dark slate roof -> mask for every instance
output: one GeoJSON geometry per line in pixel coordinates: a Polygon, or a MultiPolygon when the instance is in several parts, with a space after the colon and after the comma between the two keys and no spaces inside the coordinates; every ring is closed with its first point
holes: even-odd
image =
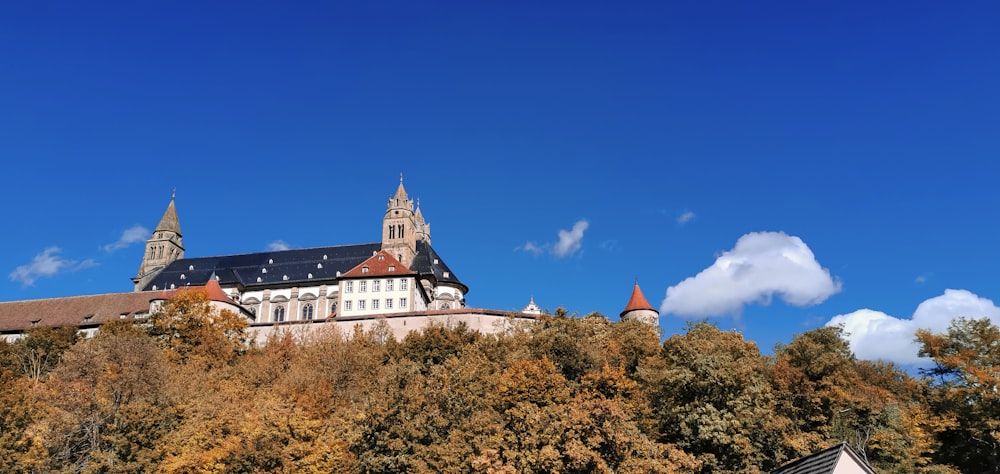
{"type": "MultiPolygon", "coordinates": [[[[262,252],[258,253],[209,257],[185,258],[171,263],[146,285],[143,290],[160,290],[190,286],[203,286],[214,274],[221,286],[240,286],[246,289],[303,286],[334,283],[338,273],[344,274],[377,253],[381,247],[380,243],[362,244],[262,252]]],[[[409,268],[422,276],[432,276],[440,283],[450,283],[467,289],[454,275],[428,244],[420,240],[417,244],[417,256],[409,268]]]]}
{"type": "Polygon", "coordinates": [[[132,319],[136,313],[149,313],[150,301],[160,296],[160,292],[129,292],[107,294],[6,302],[0,303],[0,333],[17,333],[33,325],[54,327],[69,326],[96,326],[106,321],[121,319],[121,315],[125,315],[125,319],[132,319]]]}
{"type": "Polygon", "coordinates": [[[853,459],[860,468],[871,474],[875,474],[873,470],[849,448],[845,442],[840,444],[798,459],[782,466],[772,472],[772,474],[830,474],[834,472],[834,469],[842,455],[846,455],[853,459]]]}
{"type": "Polygon", "coordinates": [[[433,275],[434,279],[440,284],[448,284],[461,288],[464,295],[468,293],[468,287],[462,283],[438,255],[429,244],[422,240],[417,242],[417,253],[410,268],[422,276],[433,275]]]}

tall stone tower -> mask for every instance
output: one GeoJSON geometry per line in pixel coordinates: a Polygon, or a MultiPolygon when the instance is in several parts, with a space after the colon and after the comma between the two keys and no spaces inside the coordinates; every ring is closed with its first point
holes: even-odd
{"type": "Polygon", "coordinates": [[[184,250],[181,231],[175,205],[175,194],[174,194],[152,235],[147,241],[144,256],[137,275],[132,280],[135,284],[135,291],[141,291],[161,270],[174,261],[183,258],[184,250]]]}
{"type": "Polygon", "coordinates": [[[658,319],[659,315],[658,311],[649,304],[642,292],[637,281],[636,282],[631,297],[626,307],[620,314],[621,321],[636,320],[658,327],[658,319]]]}
{"type": "Polygon", "coordinates": [[[383,221],[381,249],[388,252],[407,267],[411,266],[416,250],[416,244],[424,223],[418,225],[412,200],[409,199],[404,188],[401,174],[399,185],[395,194],[389,199],[383,221]]]}

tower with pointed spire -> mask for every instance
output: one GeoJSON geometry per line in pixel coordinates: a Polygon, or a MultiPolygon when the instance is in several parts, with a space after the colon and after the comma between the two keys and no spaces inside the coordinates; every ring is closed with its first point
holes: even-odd
{"type": "Polygon", "coordinates": [[[176,210],[175,201],[176,192],[174,192],[166,209],[150,238],[146,242],[146,250],[141,264],[137,274],[132,280],[135,285],[135,291],[140,291],[163,269],[171,263],[184,257],[184,250],[181,230],[176,210]]]}
{"type": "Polygon", "coordinates": [[[417,251],[417,240],[425,240],[429,245],[430,241],[429,225],[425,222],[423,216],[418,207],[415,213],[413,201],[409,198],[403,185],[403,178],[401,173],[399,185],[394,195],[389,199],[383,220],[381,249],[386,251],[406,266],[410,266],[417,251]]]}
{"type": "Polygon", "coordinates": [[[636,281],[632,294],[628,303],[624,310],[620,314],[620,320],[624,321],[631,320],[636,320],[658,327],[658,321],[659,315],[658,311],[651,306],[644,296],[639,286],[638,281],[636,281]]]}

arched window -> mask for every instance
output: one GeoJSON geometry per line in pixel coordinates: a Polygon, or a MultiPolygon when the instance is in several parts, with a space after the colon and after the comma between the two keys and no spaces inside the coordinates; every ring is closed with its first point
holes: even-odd
{"type": "Polygon", "coordinates": [[[307,320],[312,320],[314,316],[314,309],[312,304],[306,304],[302,307],[302,319],[307,320]]]}
{"type": "Polygon", "coordinates": [[[285,310],[284,306],[277,306],[274,310],[273,314],[274,316],[274,321],[276,322],[280,322],[284,321],[285,317],[285,310]]]}

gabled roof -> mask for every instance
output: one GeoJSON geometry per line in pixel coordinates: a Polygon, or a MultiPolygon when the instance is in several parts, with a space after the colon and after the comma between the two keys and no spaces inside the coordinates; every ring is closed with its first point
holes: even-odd
{"type": "Polygon", "coordinates": [[[628,303],[624,310],[620,314],[620,316],[624,315],[629,312],[637,310],[650,310],[659,312],[651,306],[644,296],[637,282],[636,281],[632,294],[628,303]]]}
{"type": "Polygon", "coordinates": [[[868,464],[850,449],[846,443],[841,443],[832,447],[798,459],[782,466],[772,472],[772,474],[821,474],[852,473],[862,472],[869,474],[875,474],[868,464]],[[837,468],[844,462],[854,464],[849,464],[839,469],[837,468]]]}
{"type": "Polygon", "coordinates": [[[388,252],[382,250],[342,275],[341,278],[362,278],[382,276],[388,276],[411,275],[415,273],[406,267],[395,258],[388,252]]]}
{"type": "Polygon", "coordinates": [[[126,319],[132,319],[136,313],[149,313],[151,300],[158,297],[158,292],[129,292],[19,301],[0,303],[0,332],[19,332],[34,325],[53,327],[91,325],[95,326],[107,321],[121,319],[124,314],[126,319]]]}

